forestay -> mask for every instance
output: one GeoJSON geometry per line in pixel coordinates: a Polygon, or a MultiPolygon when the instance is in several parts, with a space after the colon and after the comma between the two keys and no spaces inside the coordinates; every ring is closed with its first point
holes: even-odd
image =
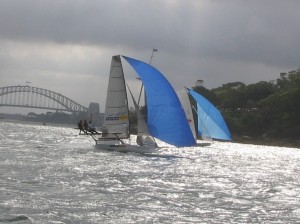
{"type": "Polygon", "coordinates": [[[127,87],[132,98],[133,103],[136,111],[137,121],[137,134],[136,143],[141,146],[145,145],[158,147],[157,146],[157,145],[154,138],[151,135],[148,129],[147,123],[146,122],[145,117],[141,112],[139,107],[128,85],[127,86],[127,87]]]}

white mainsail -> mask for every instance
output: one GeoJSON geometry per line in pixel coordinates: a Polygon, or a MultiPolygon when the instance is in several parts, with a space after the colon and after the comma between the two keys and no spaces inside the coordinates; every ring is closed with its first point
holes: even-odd
{"type": "Polygon", "coordinates": [[[195,123],[191,106],[191,103],[188,94],[186,90],[186,88],[180,89],[177,93],[178,96],[185,113],[187,119],[191,129],[193,135],[196,140],[197,138],[197,136],[195,127],[195,123]]]}
{"type": "Polygon", "coordinates": [[[119,133],[118,136],[120,138],[129,138],[129,116],[127,95],[125,82],[123,69],[121,61],[120,55],[112,57],[108,86],[106,104],[104,118],[103,126],[102,130],[104,134],[105,132],[110,133],[119,133]]]}
{"type": "Polygon", "coordinates": [[[207,141],[212,142],[213,140],[210,133],[209,132],[209,131],[205,125],[203,124],[205,124],[205,120],[209,118],[208,117],[207,114],[203,115],[200,120],[199,117],[199,111],[197,111],[202,109],[201,108],[201,107],[197,102],[197,108],[199,110],[196,110],[195,108],[196,114],[197,112],[198,122],[198,130],[202,131],[201,132],[201,136],[202,140],[203,140],[207,141]]]}

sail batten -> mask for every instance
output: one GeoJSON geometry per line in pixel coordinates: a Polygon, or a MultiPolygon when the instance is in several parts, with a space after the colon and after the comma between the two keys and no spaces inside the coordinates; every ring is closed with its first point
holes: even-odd
{"type": "Polygon", "coordinates": [[[167,143],[174,145],[178,147],[191,146],[195,145],[196,143],[177,95],[173,88],[168,81],[157,69],[150,65],[141,61],[129,57],[123,56],[126,60],[133,68],[141,79],[145,88],[146,93],[147,109],[148,116],[147,117],[148,128],[151,135],[167,143]]]}

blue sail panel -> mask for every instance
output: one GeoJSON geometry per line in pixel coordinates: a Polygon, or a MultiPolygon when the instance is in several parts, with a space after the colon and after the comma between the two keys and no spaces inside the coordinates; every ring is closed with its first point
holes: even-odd
{"type": "Polygon", "coordinates": [[[223,140],[231,140],[231,135],[225,122],[221,114],[217,108],[210,102],[205,98],[196,92],[192,90],[188,89],[189,92],[196,101],[197,102],[198,122],[198,129],[200,136],[202,133],[204,128],[206,129],[212,138],[223,140]]]}
{"type": "Polygon", "coordinates": [[[145,89],[147,105],[147,121],[150,134],[155,137],[165,142],[179,147],[192,146],[196,144],[183,109],[176,93],[168,81],[157,69],[150,65],[141,61],[129,57],[123,56],[126,60],[133,68],[141,79],[145,89]]]}

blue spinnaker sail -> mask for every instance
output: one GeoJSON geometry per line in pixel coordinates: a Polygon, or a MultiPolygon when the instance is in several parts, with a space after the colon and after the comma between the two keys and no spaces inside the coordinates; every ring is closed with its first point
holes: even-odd
{"type": "Polygon", "coordinates": [[[188,89],[188,91],[196,101],[197,102],[198,124],[198,134],[202,136],[203,129],[205,128],[208,132],[211,138],[213,138],[223,140],[231,140],[231,135],[225,122],[221,114],[217,108],[210,102],[205,98],[196,92],[192,90],[188,89]]]}
{"type": "Polygon", "coordinates": [[[133,68],[141,79],[145,89],[147,106],[147,123],[151,135],[165,142],[179,147],[192,146],[196,144],[183,109],[176,93],[168,81],[157,69],[150,65],[141,61],[129,57],[123,56],[126,60],[133,68]]]}

